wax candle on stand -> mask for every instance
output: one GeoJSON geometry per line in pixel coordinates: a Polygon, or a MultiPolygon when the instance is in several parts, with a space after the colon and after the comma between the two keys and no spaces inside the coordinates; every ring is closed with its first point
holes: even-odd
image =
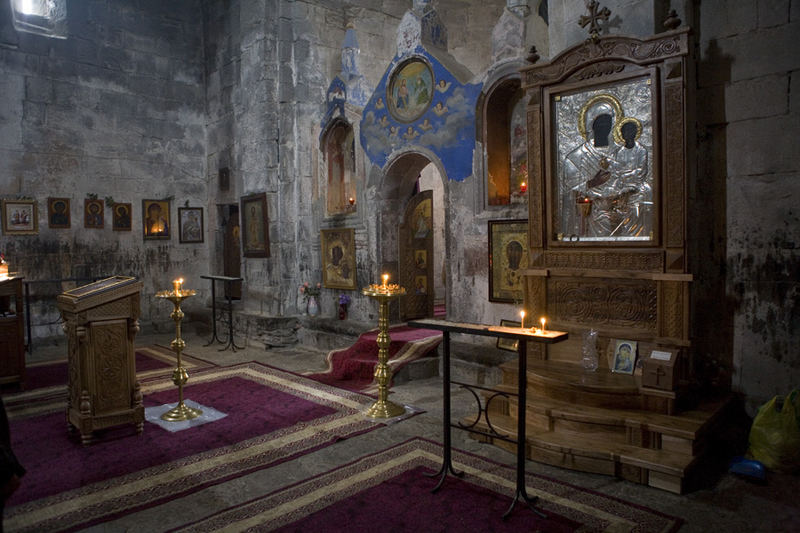
{"type": "Polygon", "coordinates": [[[521,324],[521,328],[524,329],[524,322],[525,314],[526,314],[524,310],[522,310],[521,312],[520,310],[521,324]]]}
{"type": "Polygon", "coordinates": [[[179,279],[173,280],[173,285],[174,291],[176,295],[180,295],[180,293],[182,286],[183,280],[184,279],[180,278],[179,279]]]}
{"type": "Polygon", "coordinates": [[[384,290],[387,286],[387,283],[389,278],[389,274],[383,274],[382,276],[383,282],[383,286],[384,290]]]}
{"type": "Polygon", "coordinates": [[[541,317],[540,321],[541,325],[541,332],[544,333],[545,329],[546,319],[545,317],[541,317]]]}

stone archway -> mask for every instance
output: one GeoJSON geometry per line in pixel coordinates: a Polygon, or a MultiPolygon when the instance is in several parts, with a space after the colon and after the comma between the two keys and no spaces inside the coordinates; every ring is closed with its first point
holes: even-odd
{"type": "MultiPolygon", "coordinates": [[[[430,273],[429,289],[432,300],[444,305],[447,300],[447,292],[445,288],[445,261],[448,237],[446,220],[447,190],[446,175],[439,160],[432,154],[417,152],[408,152],[397,156],[386,165],[377,193],[381,201],[379,222],[377,230],[378,238],[378,261],[381,271],[390,273],[392,279],[400,280],[401,270],[416,262],[416,258],[400,257],[400,254],[414,254],[414,249],[401,245],[399,228],[403,225],[406,208],[415,201],[415,195],[420,194],[420,183],[424,183],[423,189],[437,189],[436,200],[433,205],[432,221],[434,225],[432,229],[433,242],[430,254],[431,268],[427,269],[430,273]],[[426,179],[420,180],[424,173],[426,179]]],[[[433,316],[433,303],[427,312],[426,316],[433,316]]],[[[416,291],[416,285],[405,287],[411,292],[416,291]]],[[[406,271],[403,276],[407,285],[408,275],[406,271]]]]}

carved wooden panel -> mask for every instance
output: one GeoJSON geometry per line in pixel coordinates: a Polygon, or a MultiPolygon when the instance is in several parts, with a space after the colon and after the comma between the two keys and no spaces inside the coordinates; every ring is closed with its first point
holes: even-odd
{"type": "Polygon", "coordinates": [[[545,264],[547,268],[562,268],[604,270],[631,270],[651,272],[662,272],[664,266],[663,255],[660,251],[643,253],[633,253],[602,251],[593,252],[557,251],[546,251],[545,256],[545,264]]]}
{"type": "Polygon", "coordinates": [[[628,63],[616,61],[605,61],[607,62],[591,64],[578,70],[568,78],[568,80],[587,81],[597,78],[601,78],[607,76],[620,73],[624,71],[628,63]]]}
{"type": "Polygon", "coordinates": [[[662,282],[661,293],[661,307],[660,311],[661,321],[661,336],[673,338],[684,338],[689,334],[685,330],[684,325],[685,309],[686,305],[685,296],[685,284],[680,282],[666,282],[662,282]]]}
{"type": "Polygon", "coordinates": [[[666,203],[669,208],[665,212],[666,247],[683,247],[684,227],[684,193],[685,189],[684,172],[684,132],[685,126],[683,118],[683,88],[681,82],[671,82],[665,87],[664,104],[665,129],[664,150],[664,180],[666,203]]]}
{"type": "Polygon", "coordinates": [[[532,316],[537,316],[547,314],[546,303],[546,278],[542,277],[525,276],[526,283],[525,292],[526,298],[524,302],[524,306],[532,316]]]}
{"type": "Polygon", "coordinates": [[[596,63],[602,61],[615,61],[620,59],[640,65],[645,65],[688,53],[688,37],[685,29],[644,40],[628,37],[616,36],[605,38],[597,42],[589,41],[564,52],[546,64],[532,67],[524,73],[525,84],[529,86],[563,81],[568,75],[587,63],[596,63]]]}
{"type": "Polygon", "coordinates": [[[128,320],[121,320],[95,325],[92,329],[94,360],[94,375],[95,395],[94,402],[95,414],[110,412],[120,409],[126,409],[130,407],[130,362],[128,358],[128,320]]]}
{"type": "Polygon", "coordinates": [[[128,299],[121,299],[94,308],[88,311],[88,319],[92,320],[117,316],[122,317],[127,317],[131,315],[131,306],[128,299]]]}
{"type": "MultiPolygon", "coordinates": [[[[542,202],[544,196],[542,175],[543,171],[542,162],[541,143],[528,141],[528,166],[529,172],[528,179],[529,227],[529,244],[531,252],[536,249],[543,247],[543,230],[544,216],[542,202]]],[[[540,139],[542,133],[541,116],[541,105],[530,105],[528,109],[527,117],[528,139],[540,139]]]]}
{"type": "Polygon", "coordinates": [[[602,279],[578,280],[564,280],[556,279],[549,282],[547,291],[548,309],[554,321],[598,327],[631,328],[655,333],[657,329],[658,300],[656,283],[652,281],[630,281],[602,279]]]}

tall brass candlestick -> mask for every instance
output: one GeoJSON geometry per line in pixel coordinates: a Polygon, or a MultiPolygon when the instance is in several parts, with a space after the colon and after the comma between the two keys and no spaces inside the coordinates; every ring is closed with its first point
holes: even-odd
{"type": "Polygon", "coordinates": [[[391,382],[392,372],[387,364],[388,354],[388,349],[390,345],[390,337],[388,333],[389,325],[389,301],[405,294],[407,290],[397,285],[387,285],[385,280],[389,277],[385,275],[383,285],[374,284],[362,290],[363,294],[378,300],[379,304],[379,333],[377,337],[377,344],[379,348],[378,361],[374,375],[378,384],[378,399],[365,413],[368,417],[377,418],[390,418],[401,415],[406,411],[404,407],[388,401],[388,390],[391,382]]]}
{"type": "Polygon", "coordinates": [[[188,380],[188,373],[182,365],[181,355],[186,343],[181,337],[181,322],[184,316],[181,306],[183,300],[196,294],[196,290],[185,290],[180,288],[181,284],[176,281],[173,291],[160,291],[154,296],[169,300],[173,303],[174,309],[170,316],[176,324],[176,338],[172,341],[170,346],[176,354],[177,364],[172,376],[174,384],[178,387],[179,401],[175,407],[161,415],[161,419],[172,422],[190,420],[196,418],[202,414],[202,410],[189,407],[184,404],[183,387],[188,380]]]}

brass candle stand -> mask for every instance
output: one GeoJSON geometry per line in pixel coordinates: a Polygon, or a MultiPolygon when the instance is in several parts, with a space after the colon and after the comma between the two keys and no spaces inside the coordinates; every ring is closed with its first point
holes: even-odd
{"type": "Polygon", "coordinates": [[[186,343],[181,337],[181,322],[184,316],[181,306],[183,300],[196,294],[196,290],[182,290],[177,283],[173,291],[161,291],[154,295],[158,298],[167,299],[173,303],[174,309],[170,316],[176,324],[176,337],[170,344],[172,350],[176,353],[177,365],[172,375],[173,382],[178,388],[179,398],[178,405],[161,415],[161,419],[170,422],[190,420],[202,415],[202,410],[189,407],[184,404],[183,387],[188,379],[188,373],[182,365],[181,355],[186,343]]]}
{"type": "Polygon", "coordinates": [[[362,294],[375,299],[379,302],[379,333],[377,337],[377,344],[379,348],[378,361],[374,375],[378,384],[378,400],[364,413],[370,418],[390,418],[401,415],[406,411],[404,407],[388,401],[388,390],[391,382],[392,372],[387,364],[388,354],[388,349],[390,345],[390,337],[388,333],[389,325],[389,302],[393,299],[405,294],[406,290],[398,285],[387,285],[384,281],[383,285],[374,284],[362,290],[362,294]]]}

